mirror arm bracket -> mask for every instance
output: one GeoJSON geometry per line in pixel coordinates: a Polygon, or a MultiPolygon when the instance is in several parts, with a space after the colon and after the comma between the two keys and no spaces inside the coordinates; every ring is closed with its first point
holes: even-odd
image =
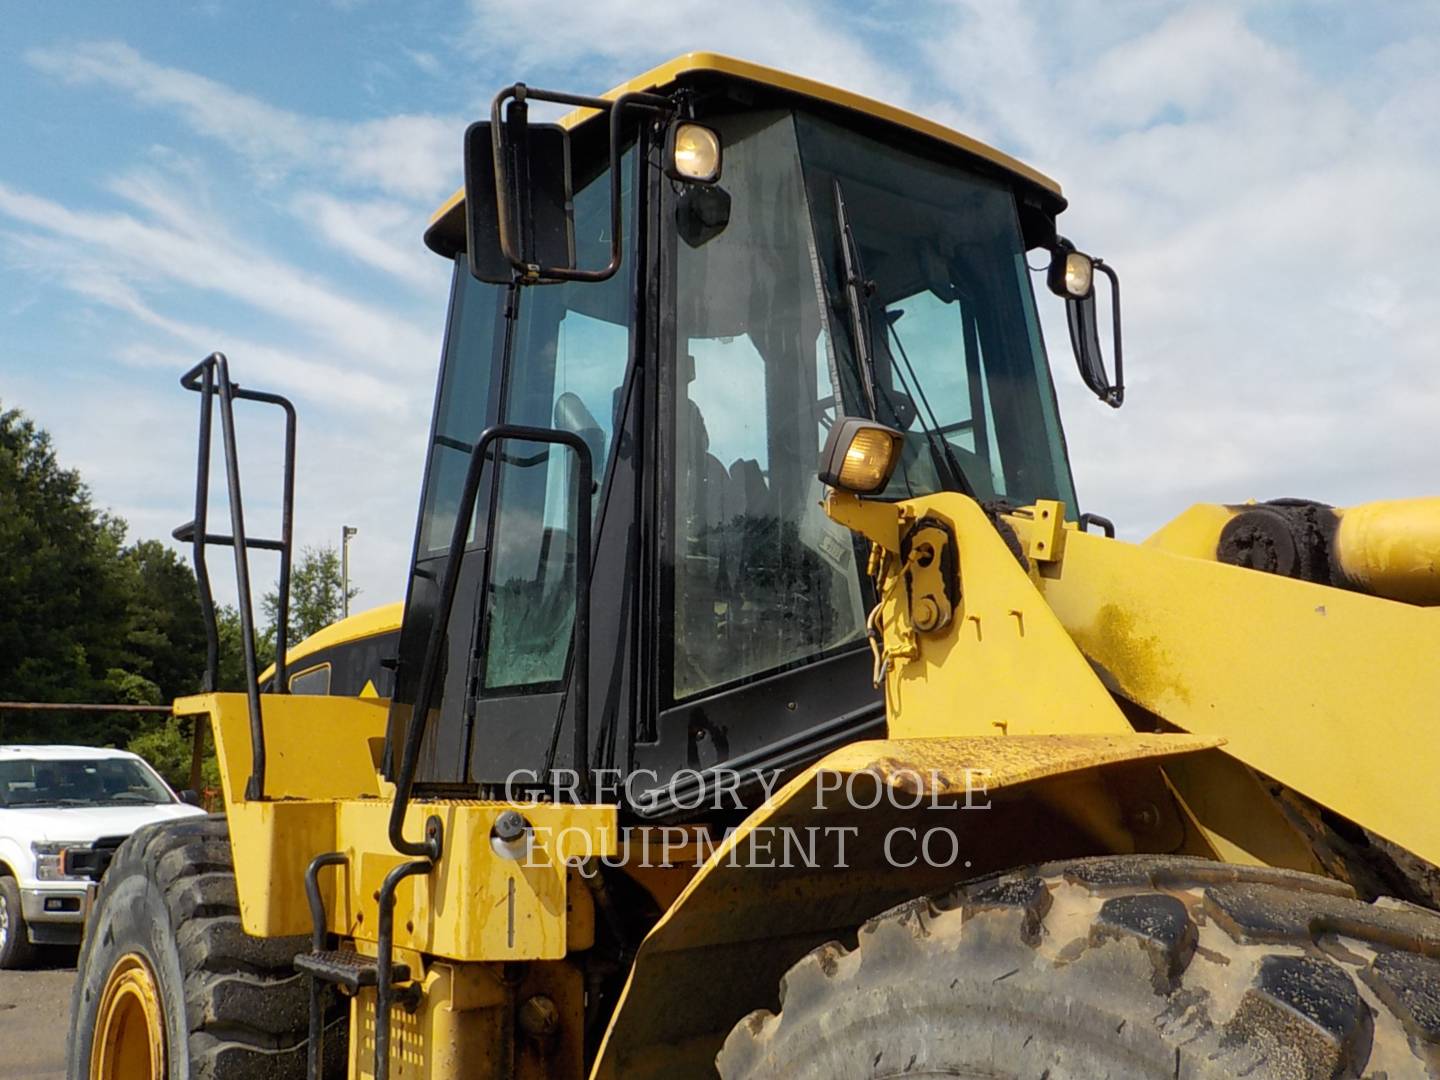
{"type": "Polygon", "coordinates": [[[1108,277],[1111,287],[1112,327],[1113,334],[1114,380],[1102,399],[1113,408],[1119,408],[1124,402],[1123,354],[1120,305],[1120,286],[1117,273],[1101,259],[1094,258],[1093,267],[1108,277]]]}
{"type": "Polygon", "coordinates": [[[676,104],[671,98],[647,92],[628,92],[611,99],[532,88],[522,82],[500,90],[492,102],[491,115],[499,241],[504,256],[515,269],[519,283],[531,284],[543,281],[574,281],[597,282],[607,280],[617,272],[622,258],[622,190],[619,172],[624,119],[627,111],[638,109],[666,115],[674,111],[676,104]],[[543,101],[609,113],[610,219],[610,258],[604,267],[592,269],[540,265],[526,261],[517,232],[513,208],[503,166],[505,145],[503,121],[508,119],[507,100],[523,110],[529,101],[543,101]]]}

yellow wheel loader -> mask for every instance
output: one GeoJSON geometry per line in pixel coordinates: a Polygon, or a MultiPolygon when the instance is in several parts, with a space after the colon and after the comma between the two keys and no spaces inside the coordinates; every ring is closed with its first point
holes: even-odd
{"type": "Polygon", "coordinates": [[[345,1077],[384,1080],[909,1077],[1422,1077],[1440,1070],[1440,818],[1434,811],[1440,690],[1440,501],[1335,508],[1298,500],[1193,507],[1141,545],[1121,542],[1103,516],[1079,512],[1040,328],[1039,303],[1063,302],[1082,379],[1110,407],[1124,400],[1117,271],[1056,231],[1065,200],[1054,181],[997,151],[915,115],[747,62],[693,53],[597,98],[513,84],[464,136],[465,187],[434,216],[425,243],[455,268],[410,575],[384,696],[314,693],[286,667],[285,612],[264,694],[253,657],[248,553],[275,550],[288,577],[295,412],[283,398],[237,385],[217,353],[183,377],[201,401],[196,517],[176,534],[192,545],[213,636],[207,548],[233,547],[249,663],[249,691],[181,699],[176,713],[209,718],[223,770],[225,815],[135,834],[104,878],[82,952],[69,1052],[71,1078],[345,1077]],[[287,447],[280,536],[247,535],[234,434],[236,406],[285,412],[287,447]],[[220,415],[229,526],[207,517],[213,417],[220,415]],[[534,105],[574,110],[556,124],[531,121],[534,105]]]}

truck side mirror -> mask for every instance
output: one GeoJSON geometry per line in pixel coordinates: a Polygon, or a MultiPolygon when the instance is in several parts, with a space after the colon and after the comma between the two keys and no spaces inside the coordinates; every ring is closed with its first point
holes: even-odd
{"type": "Polygon", "coordinates": [[[574,232],[568,131],[557,125],[530,125],[525,119],[526,108],[523,102],[513,105],[498,131],[490,120],[474,123],[466,130],[464,146],[467,251],[470,271],[480,281],[507,285],[517,276],[542,281],[545,269],[572,267],[574,259],[574,232]]]}
{"type": "Polygon", "coordinates": [[[1118,274],[1102,260],[1080,253],[1066,238],[1058,237],[1052,252],[1052,260],[1046,281],[1052,292],[1064,298],[1072,347],[1083,382],[1103,401],[1118,409],[1124,402],[1122,339],[1118,274]],[[1097,271],[1109,279],[1111,295],[1113,346],[1115,374],[1111,381],[1100,344],[1094,280],[1097,271]]]}

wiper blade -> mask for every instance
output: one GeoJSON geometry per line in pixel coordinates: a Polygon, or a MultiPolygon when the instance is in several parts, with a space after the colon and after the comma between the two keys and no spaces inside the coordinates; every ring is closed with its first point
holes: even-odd
{"type": "MultiPolygon", "coordinates": [[[[878,381],[875,366],[875,355],[868,300],[875,290],[874,283],[866,277],[839,178],[833,184],[844,277],[844,293],[853,338],[871,419],[879,421],[877,399],[883,394],[894,415],[894,404],[878,381]]],[[[950,473],[953,485],[961,492],[973,497],[974,493],[947,440],[935,430],[935,418],[898,336],[890,326],[915,386],[910,396],[917,397],[930,414],[929,423],[921,424],[934,455],[939,459],[937,465],[950,473]]],[[[896,369],[902,380],[906,377],[896,369]]]]}
{"type": "Polygon", "coordinates": [[[926,396],[893,321],[888,327],[905,368],[909,373],[909,380],[901,379],[907,382],[907,389],[928,414],[928,421],[921,421],[933,451],[940,458],[940,462],[951,475],[951,479],[959,491],[973,498],[975,493],[956,457],[953,448],[940,429],[938,419],[926,396]],[[913,387],[908,386],[913,381],[913,387]]]}
{"type": "Polygon", "coordinates": [[[864,275],[859,251],[850,222],[841,184],[838,178],[833,181],[837,226],[840,242],[844,278],[843,289],[854,344],[871,419],[878,421],[877,396],[873,346],[868,311],[868,298],[873,290],[873,284],[864,275]]]}

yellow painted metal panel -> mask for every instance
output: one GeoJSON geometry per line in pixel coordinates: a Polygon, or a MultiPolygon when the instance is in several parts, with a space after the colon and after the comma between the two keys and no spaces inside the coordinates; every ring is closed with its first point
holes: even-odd
{"type": "MultiPolygon", "coordinates": [[[[507,861],[490,850],[490,828],[509,804],[449,801],[418,803],[408,807],[407,833],[419,836],[429,815],[440,816],[445,830],[445,855],[432,873],[405,879],[396,893],[395,941],[398,948],[465,961],[559,959],[593,941],[593,906],[586,886],[568,862],[581,857],[613,854],[616,844],[616,812],[613,807],[521,806],[535,828],[537,843],[527,858],[507,861]]],[[[317,853],[338,850],[348,855],[345,867],[322,870],[320,879],[330,930],[342,936],[372,943],[378,937],[378,891],[386,873],[404,860],[388,846],[388,823],[392,804],[387,800],[241,802],[228,808],[244,929],[255,936],[283,936],[309,933],[310,918],[303,886],[305,868],[317,853]]]]}
{"type": "Polygon", "coordinates": [[[1222,530],[1235,513],[1230,507],[1212,504],[1197,504],[1189,508],[1146,539],[1145,545],[1180,555],[1212,561],[1216,558],[1217,542],[1222,530]]]}
{"type": "MultiPolygon", "coordinates": [[[[496,965],[438,963],[429,966],[422,979],[423,993],[414,1012],[399,1008],[393,1012],[390,1075],[397,1080],[548,1080],[582,1076],[585,1021],[585,993],[580,970],[564,962],[528,964],[516,983],[505,978],[517,975],[496,965]],[[552,1005],[559,1023],[549,1038],[516,1037],[516,1015],[524,1012],[525,1003],[542,997],[552,1005]]],[[[348,1075],[355,1080],[373,1076],[375,991],[367,988],[352,1000],[348,1075]]]]}
{"type": "MultiPolygon", "coordinates": [[[[519,807],[535,828],[536,844],[529,856],[518,861],[499,858],[490,847],[490,831],[496,817],[511,806],[502,803],[436,801],[408,806],[407,835],[419,836],[429,815],[439,815],[443,824],[445,853],[435,871],[406,879],[396,893],[395,938],[397,945],[459,960],[562,959],[570,948],[571,906],[591,903],[583,888],[572,889],[567,860],[613,853],[617,843],[615,807],[553,805],[519,807]]],[[[386,839],[390,808],[389,801],[346,801],[337,806],[337,848],[349,854],[353,877],[348,908],[336,912],[337,933],[374,941],[377,906],[374,896],[387,872],[406,859],[390,850],[386,839]]]]}
{"type": "Polygon", "coordinates": [[[1416,604],[1440,604],[1440,497],[1374,502],[1340,510],[1333,556],[1351,581],[1373,594],[1416,604]]]}
{"type": "MultiPolygon", "coordinates": [[[[897,552],[887,560],[881,616],[884,631],[888,729],[892,737],[1010,734],[1130,733],[1132,728],[1016,558],[977,502],[963,495],[946,493],[889,505],[833,495],[827,504],[828,514],[887,548],[899,520],[901,531],[926,518],[942,521],[954,530],[959,566],[959,599],[952,622],[940,633],[923,634],[910,627],[908,597],[897,552]]],[[[1051,504],[1055,517],[1062,515],[1058,504],[1051,504]]]]}
{"type": "MultiPolygon", "coordinates": [[[[227,814],[242,924],[247,934],[264,937],[310,934],[311,924],[304,885],[304,871],[315,855],[335,849],[335,802],[289,800],[281,802],[244,802],[228,805],[227,814]]],[[[319,879],[327,911],[335,911],[339,870],[324,870],[319,879]]]]}
{"type": "Polygon", "coordinates": [[[1079,533],[1069,536],[1064,561],[1038,584],[1059,619],[1116,690],[1186,731],[1224,736],[1228,754],[1432,862],[1440,860],[1440,821],[1429,795],[1440,766],[1440,665],[1440,611],[1175,554],[1158,546],[1134,545],[1079,533]]]}
{"type": "MultiPolygon", "coordinates": [[[[362,611],[332,623],[287,649],[287,665],[292,667],[307,656],[326,648],[399,630],[403,616],[403,603],[397,602],[362,611]]],[[[260,674],[259,680],[262,684],[274,675],[273,663],[260,674]]]]}
{"type": "Polygon", "coordinates": [[[1165,764],[1165,777],[1222,861],[1236,864],[1279,867],[1323,875],[1327,873],[1308,843],[1251,769],[1221,750],[1186,756],[1165,764]]]}
{"type": "MultiPolygon", "coordinates": [[[[272,799],[329,799],[379,796],[383,788],[377,771],[378,753],[384,737],[389,703],[383,699],[269,694],[261,696],[267,762],[264,793],[272,799]]],[[[238,692],[181,698],[174,705],[176,716],[210,716],[227,808],[242,800],[252,762],[247,696],[238,692]]]]}

